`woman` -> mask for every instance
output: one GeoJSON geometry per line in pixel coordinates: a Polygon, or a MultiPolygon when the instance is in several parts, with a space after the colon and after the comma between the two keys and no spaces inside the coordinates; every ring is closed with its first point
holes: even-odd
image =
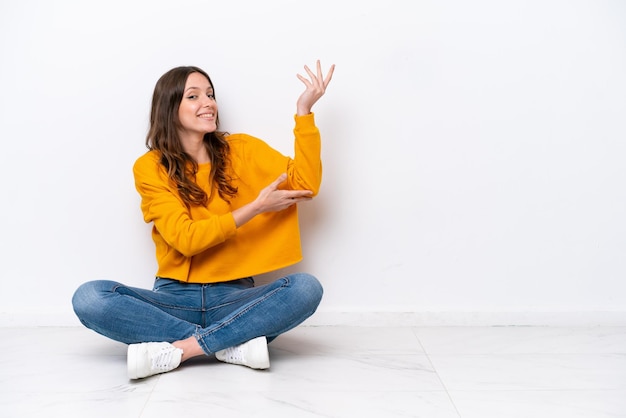
{"type": "Polygon", "coordinates": [[[302,322],[316,311],[324,291],[315,277],[304,273],[288,275],[265,285],[255,287],[253,276],[300,262],[301,256],[296,204],[310,200],[318,191],[321,180],[320,137],[311,108],[325,92],[334,71],[334,64],[324,78],[319,60],[317,71],[304,67],[308,76],[297,75],[306,88],[297,101],[295,120],[295,153],[293,158],[284,156],[259,139],[245,134],[229,135],[219,130],[218,110],[213,83],[204,71],[196,67],[176,67],[158,79],[153,96],[149,131],[146,142],[149,151],[138,159],[133,168],[136,187],[141,197],[141,207],[145,221],[153,224],[152,237],[155,243],[158,269],[152,290],[129,287],[117,282],[101,280],[87,282],[78,288],[72,300],[75,313],[85,326],[107,337],[128,344],[128,378],[136,379],[170,371],[191,357],[214,354],[219,361],[261,369],[269,368],[267,343],[302,322]]]}

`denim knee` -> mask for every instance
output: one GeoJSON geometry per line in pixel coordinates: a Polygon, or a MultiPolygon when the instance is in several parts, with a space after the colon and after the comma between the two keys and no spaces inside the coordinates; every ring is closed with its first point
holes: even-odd
{"type": "Polygon", "coordinates": [[[323,287],[317,278],[310,274],[306,273],[298,273],[290,276],[294,290],[297,290],[300,300],[309,304],[309,305],[314,311],[321,301],[323,294],[323,287]]]}
{"type": "Polygon", "coordinates": [[[74,293],[72,299],[72,303],[73,309],[78,318],[84,323],[91,315],[101,315],[100,305],[101,306],[100,300],[103,298],[103,293],[115,288],[116,282],[100,280],[86,282],[80,285],[74,293]]]}

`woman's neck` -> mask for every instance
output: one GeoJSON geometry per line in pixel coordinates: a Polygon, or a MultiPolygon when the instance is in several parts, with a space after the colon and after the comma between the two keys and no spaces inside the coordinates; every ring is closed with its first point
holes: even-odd
{"type": "Polygon", "coordinates": [[[189,136],[181,137],[183,147],[186,153],[192,157],[198,164],[202,164],[210,162],[209,156],[203,140],[203,136],[198,137],[198,136],[191,137],[189,136]]]}

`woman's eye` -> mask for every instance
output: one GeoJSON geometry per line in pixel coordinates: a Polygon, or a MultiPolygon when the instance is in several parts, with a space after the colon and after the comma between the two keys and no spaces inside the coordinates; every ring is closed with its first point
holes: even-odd
{"type": "Polygon", "coordinates": [[[193,100],[197,98],[197,95],[191,95],[186,98],[193,100]]]}
{"type": "Polygon", "coordinates": [[[208,94],[207,97],[209,97],[211,99],[215,100],[215,98],[214,94],[208,94]]]}

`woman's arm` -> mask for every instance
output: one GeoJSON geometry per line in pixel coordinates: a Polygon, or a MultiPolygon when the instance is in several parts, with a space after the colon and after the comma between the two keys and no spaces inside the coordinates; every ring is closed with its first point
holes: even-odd
{"type": "Polygon", "coordinates": [[[304,67],[309,77],[308,79],[300,74],[296,75],[305,85],[305,90],[297,100],[296,126],[294,130],[295,138],[295,159],[290,160],[285,173],[280,175],[277,179],[261,191],[257,198],[252,202],[234,211],[233,216],[238,227],[249,221],[260,213],[283,210],[299,202],[309,200],[317,193],[321,179],[320,142],[320,136],[311,113],[312,107],[324,94],[328,85],[331,81],[335,66],[333,64],[325,78],[322,73],[320,60],[317,60],[317,74],[313,73],[308,66],[304,67]],[[277,188],[287,180],[289,190],[283,190],[277,188]]]}

